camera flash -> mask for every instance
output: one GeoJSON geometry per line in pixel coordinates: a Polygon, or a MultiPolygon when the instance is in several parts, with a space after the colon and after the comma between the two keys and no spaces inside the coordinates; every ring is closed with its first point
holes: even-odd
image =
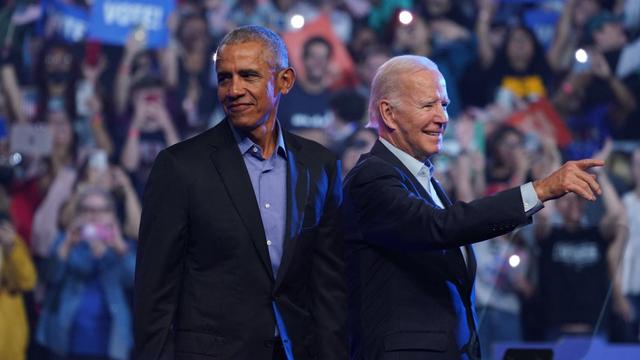
{"type": "Polygon", "coordinates": [[[575,53],[575,59],[580,63],[586,63],[588,60],[588,55],[586,51],[584,49],[580,48],[575,53]]]}
{"type": "Polygon", "coordinates": [[[305,20],[303,16],[299,14],[296,14],[291,17],[290,23],[293,28],[298,29],[302,28],[304,26],[305,22],[305,20]]]}
{"type": "Polygon", "coordinates": [[[407,10],[403,10],[399,13],[398,18],[398,20],[404,25],[409,25],[413,20],[413,16],[411,12],[407,10]]]}
{"type": "Polygon", "coordinates": [[[509,258],[509,265],[513,268],[517,267],[520,263],[520,257],[517,255],[511,255],[509,258]]]}

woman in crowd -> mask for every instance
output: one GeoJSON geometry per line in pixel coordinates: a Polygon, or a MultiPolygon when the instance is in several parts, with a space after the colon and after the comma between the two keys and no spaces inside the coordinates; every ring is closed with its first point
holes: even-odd
{"type": "Polygon", "coordinates": [[[76,213],[69,227],[55,242],[46,273],[47,296],[38,325],[37,340],[53,354],[62,359],[81,359],[88,356],[94,359],[127,359],[133,343],[131,324],[131,312],[126,292],[133,284],[135,261],[134,243],[124,238],[116,213],[113,199],[108,192],[99,188],[86,188],[77,198],[76,213]]]}

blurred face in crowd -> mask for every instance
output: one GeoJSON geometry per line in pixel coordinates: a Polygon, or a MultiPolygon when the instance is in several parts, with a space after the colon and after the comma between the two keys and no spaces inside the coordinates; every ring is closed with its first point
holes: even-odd
{"type": "Polygon", "coordinates": [[[216,68],[218,83],[218,98],[228,118],[234,127],[247,131],[251,131],[261,126],[273,124],[276,118],[277,108],[281,94],[285,94],[289,91],[295,80],[295,74],[291,68],[277,70],[274,56],[263,43],[255,41],[226,44],[218,52],[216,58],[216,68]]]}
{"type": "Polygon", "coordinates": [[[54,47],[49,50],[44,59],[44,62],[47,84],[52,95],[60,95],[66,87],[70,79],[73,56],[64,47],[54,47]]]}
{"type": "Polygon", "coordinates": [[[607,22],[601,26],[598,30],[594,31],[593,36],[596,46],[600,51],[605,52],[614,50],[618,50],[624,47],[627,42],[627,37],[620,22],[612,21],[611,22],[607,22]]]}
{"type": "Polygon", "coordinates": [[[377,139],[377,134],[370,129],[360,129],[353,135],[343,153],[341,158],[342,162],[342,173],[344,177],[356,164],[360,156],[361,155],[370,151],[377,139]]]}
{"type": "Polygon", "coordinates": [[[310,46],[308,47],[308,51],[304,59],[305,70],[307,79],[312,82],[321,82],[328,72],[331,49],[325,44],[320,42],[315,42],[310,46]]]}
{"type": "MultiPolygon", "coordinates": [[[[396,27],[395,34],[395,44],[401,48],[401,50],[407,50],[411,52],[421,50],[430,43],[430,34],[429,29],[422,17],[416,14],[412,22],[406,25],[400,24],[396,27]]],[[[426,56],[430,54],[419,54],[426,56]]]]}
{"type": "Polygon", "coordinates": [[[444,78],[438,70],[425,67],[419,71],[398,73],[399,84],[404,84],[399,90],[395,99],[382,99],[380,106],[381,112],[386,128],[391,130],[384,136],[387,140],[400,149],[417,159],[423,161],[440,152],[442,148],[442,139],[448,120],[448,114],[446,108],[449,102],[444,78]]]}
{"type": "Polygon", "coordinates": [[[423,2],[428,14],[433,17],[437,17],[442,16],[449,12],[452,6],[452,0],[424,0],[423,2]]]}
{"type": "Polygon", "coordinates": [[[595,0],[578,0],[574,9],[574,15],[573,13],[574,22],[577,27],[582,28],[589,19],[598,13],[601,9],[600,4],[595,0]]]}
{"type": "Polygon", "coordinates": [[[207,46],[207,24],[204,18],[196,17],[191,17],[193,18],[186,19],[181,30],[180,39],[182,44],[187,51],[192,51],[197,48],[201,49],[207,46]]]}
{"type": "Polygon", "coordinates": [[[161,126],[157,120],[158,111],[166,111],[166,106],[165,101],[166,97],[164,88],[160,86],[150,86],[152,87],[147,87],[136,90],[133,96],[135,106],[141,108],[140,110],[144,112],[145,119],[141,126],[141,130],[147,132],[160,131],[161,126]]]}
{"type": "Polygon", "coordinates": [[[378,43],[378,41],[374,30],[366,26],[355,29],[350,44],[350,48],[354,55],[354,58],[358,58],[364,54],[368,48],[378,43]]]}
{"type": "Polygon", "coordinates": [[[368,86],[370,85],[376,72],[380,66],[390,59],[389,54],[382,52],[374,52],[367,55],[364,61],[358,68],[359,75],[364,84],[368,86]]]}
{"type": "Polygon", "coordinates": [[[73,139],[73,130],[68,116],[65,111],[58,110],[56,111],[49,111],[47,115],[47,123],[50,125],[53,137],[53,141],[54,145],[60,145],[65,146],[71,144],[73,139]]]}
{"type": "Polygon", "coordinates": [[[516,70],[525,70],[530,64],[534,54],[534,40],[528,32],[521,28],[514,28],[511,32],[507,39],[507,44],[506,51],[509,62],[516,70]]]}
{"type": "Polygon", "coordinates": [[[572,226],[579,225],[581,219],[584,211],[585,201],[573,193],[570,193],[556,200],[556,205],[557,209],[563,220],[565,224],[572,226]]]}
{"type": "Polygon", "coordinates": [[[496,154],[499,158],[499,162],[506,165],[512,167],[514,167],[518,164],[514,163],[520,158],[518,156],[514,156],[516,152],[524,151],[524,145],[522,139],[519,134],[513,131],[509,131],[502,137],[498,139],[499,143],[497,145],[497,154],[496,154]]]}
{"type": "Polygon", "coordinates": [[[84,217],[87,222],[105,224],[112,222],[114,217],[114,213],[112,205],[107,197],[103,194],[97,192],[89,194],[82,199],[79,205],[79,215],[84,217]]]}

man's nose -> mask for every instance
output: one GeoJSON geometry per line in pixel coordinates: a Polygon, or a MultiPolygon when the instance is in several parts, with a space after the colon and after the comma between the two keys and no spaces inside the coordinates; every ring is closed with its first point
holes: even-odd
{"type": "Polygon", "coordinates": [[[445,124],[447,123],[449,119],[447,110],[445,106],[441,104],[437,106],[437,116],[435,116],[435,119],[438,123],[445,124]]]}
{"type": "Polygon", "coordinates": [[[242,82],[238,77],[234,76],[231,80],[230,78],[230,83],[228,89],[228,96],[234,98],[240,97],[244,94],[245,90],[244,86],[242,82]]]}

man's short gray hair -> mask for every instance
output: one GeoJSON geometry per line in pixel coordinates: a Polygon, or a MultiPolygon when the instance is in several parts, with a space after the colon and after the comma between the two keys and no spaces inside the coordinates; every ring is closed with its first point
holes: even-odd
{"type": "Polygon", "coordinates": [[[368,110],[369,114],[369,122],[368,127],[377,128],[381,121],[381,115],[379,111],[379,104],[382,99],[386,99],[393,103],[397,98],[401,97],[400,91],[403,86],[402,81],[399,75],[405,73],[410,73],[426,69],[439,71],[437,65],[431,60],[426,57],[414,55],[402,55],[391,58],[378,68],[371,84],[371,91],[368,110]]]}
{"type": "Polygon", "coordinates": [[[236,28],[224,36],[224,37],[220,42],[216,50],[216,55],[224,45],[245,43],[250,42],[260,42],[268,49],[273,57],[274,63],[276,70],[281,70],[289,67],[288,52],[283,39],[277,34],[271,30],[261,26],[253,25],[249,25],[236,28]]]}

